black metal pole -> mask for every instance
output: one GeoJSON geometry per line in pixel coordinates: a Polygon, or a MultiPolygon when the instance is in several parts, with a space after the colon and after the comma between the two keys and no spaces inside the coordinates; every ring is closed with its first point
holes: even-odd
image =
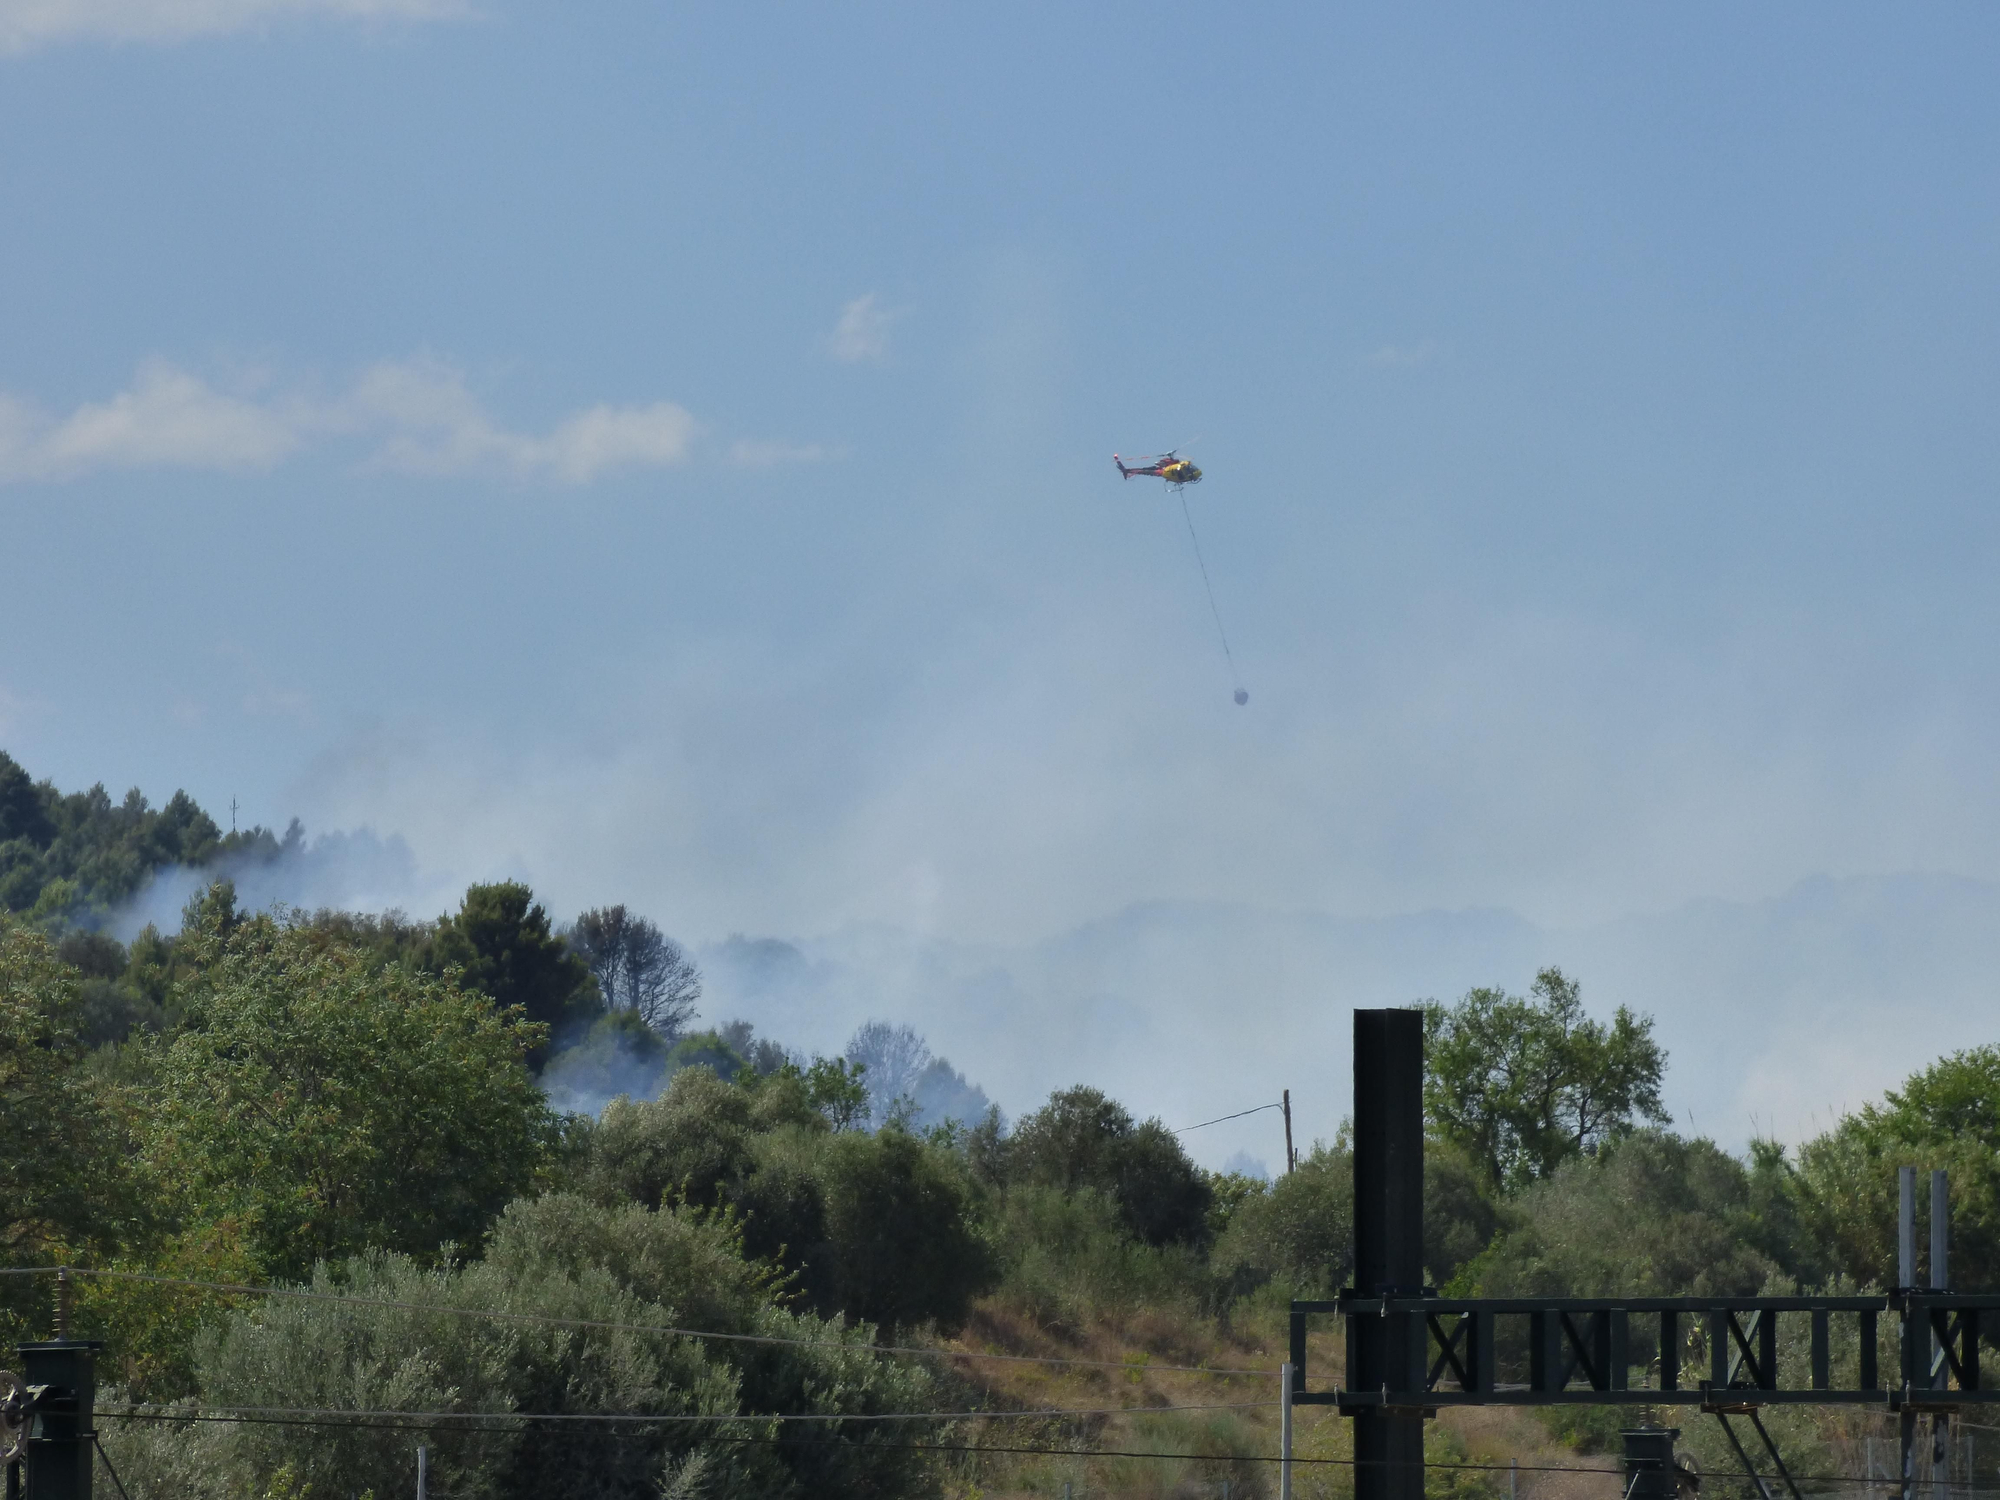
{"type": "MultiPolygon", "coordinates": [[[[1355,1289],[1360,1296],[1419,1296],[1423,1289],[1423,1043],[1422,1012],[1412,1009],[1357,1010],[1354,1015],[1354,1161],[1355,1289]]],[[[1422,1500],[1424,1493],[1423,1446],[1424,1330],[1420,1314],[1399,1313],[1355,1320],[1350,1384],[1359,1391],[1401,1394],[1410,1404],[1359,1409],[1355,1414],[1355,1500],[1422,1500]]]]}
{"type": "Polygon", "coordinates": [[[62,1339],[19,1345],[23,1379],[36,1398],[35,1425],[25,1447],[25,1500],[91,1500],[95,1441],[94,1414],[94,1354],[103,1345],[94,1341],[62,1339]]]}

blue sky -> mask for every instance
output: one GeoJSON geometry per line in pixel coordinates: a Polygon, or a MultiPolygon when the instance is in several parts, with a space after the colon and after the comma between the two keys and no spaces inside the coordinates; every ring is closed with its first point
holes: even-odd
{"type": "Polygon", "coordinates": [[[177,788],[260,821],[403,835],[434,890],[502,872],[533,879],[560,911],[624,898],[693,940],[881,923],[959,941],[1031,942],[1151,898],[1373,915],[1498,906],[1557,930],[1708,898],[1762,900],[1808,877],[1928,871],[1997,878],[1992,564],[2000,204],[1991,8],[1824,6],[536,6],[509,0],[0,0],[0,745],[58,783],[177,788]],[[1250,703],[1238,710],[1174,502],[1108,461],[1180,442],[1210,476],[1189,498],[1250,703]]]}

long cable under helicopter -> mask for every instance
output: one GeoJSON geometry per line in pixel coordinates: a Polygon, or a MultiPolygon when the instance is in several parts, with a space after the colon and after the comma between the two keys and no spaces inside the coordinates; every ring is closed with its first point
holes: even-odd
{"type": "Polygon", "coordinates": [[[1247,694],[1242,685],[1219,613],[1212,587],[1186,501],[1184,485],[1175,485],[1192,544],[1231,677],[1236,701],[1240,706],[1247,702],[1247,694]]]}

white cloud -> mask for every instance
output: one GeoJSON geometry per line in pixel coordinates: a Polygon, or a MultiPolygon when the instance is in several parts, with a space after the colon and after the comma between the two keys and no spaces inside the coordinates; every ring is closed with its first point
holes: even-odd
{"type": "Polygon", "coordinates": [[[142,366],[131,388],[103,402],[83,404],[67,417],[54,420],[15,398],[0,394],[0,483],[66,479],[102,469],[177,467],[227,472],[269,469],[310,441],[347,436],[374,440],[373,464],[407,472],[449,475],[484,473],[583,485],[614,469],[674,465],[686,459],[698,427],[690,412],[671,401],[623,408],[600,404],[572,414],[543,437],[497,426],[456,368],[428,357],[380,363],[364,373],[349,393],[333,401],[289,397],[264,399],[221,393],[196,376],[159,361],[142,366]]]}
{"type": "Polygon", "coordinates": [[[847,363],[878,361],[887,355],[890,326],[900,314],[880,306],[876,294],[868,293],[845,304],[830,339],[830,351],[835,359],[847,363]]]}
{"type": "Polygon", "coordinates": [[[311,15],[363,21],[419,22],[465,18],[474,12],[464,0],[0,0],[0,54],[16,54],[61,41],[165,42],[241,31],[275,21],[311,15]]]}
{"type": "Polygon", "coordinates": [[[604,470],[620,467],[673,465],[684,459],[697,427],[691,414],[674,403],[662,402],[643,407],[596,406],[566,420],[545,440],[530,445],[524,457],[529,469],[544,471],[567,483],[587,483],[604,470]]]}
{"type": "Polygon", "coordinates": [[[220,393],[197,378],[157,361],[142,366],[132,388],[105,402],[84,404],[61,421],[49,421],[21,402],[0,394],[0,481],[68,478],[95,468],[188,467],[229,471],[267,469],[289,453],[299,441],[299,413],[220,393]]]}
{"type": "Polygon", "coordinates": [[[347,406],[357,426],[388,429],[389,434],[375,456],[378,464],[411,472],[450,474],[485,471],[504,472],[521,479],[543,477],[574,484],[586,483],[613,468],[674,465],[685,460],[698,426],[689,411],[669,401],[638,407],[595,406],[570,417],[542,439],[496,428],[456,368],[427,358],[378,364],[362,378],[347,406]]]}

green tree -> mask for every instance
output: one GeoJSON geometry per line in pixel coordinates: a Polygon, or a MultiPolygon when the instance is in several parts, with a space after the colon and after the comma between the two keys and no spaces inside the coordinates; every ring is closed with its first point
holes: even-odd
{"type": "Polygon", "coordinates": [[[1353,1263],[1353,1157],[1344,1143],[1331,1147],[1317,1141],[1292,1172],[1280,1176],[1266,1189],[1245,1200],[1211,1253],[1211,1263],[1232,1293],[1241,1295],[1275,1278],[1285,1281],[1303,1296],[1329,1295],[1347,1282],[1353,1263]]]}
{"type": "Polygon", "coordinates": [[[553,929],[548,915],[527,885],[512,881],[470,886],[457,913],[439,920],[425,966],[437,973],[454,966],[461,971],[463,985],[488,995],[503,1012],[517,1006],[525,1020],[544,1028],[544,1039],[529,1052],[528,1065],[538,1071],[554,1048],[573,1040],[606,1010],[588,966],[553,929]]]}
{"type": "Polygon", "coordinates": [[[124,1166],[122,1123],[84,1069],[79,977],[42,933],[0,917],[0,1138],[12,1143],[0,1156],[0,1255],[13,1264],[87,1258],[114,1247],[124,1236],[132,1209],[124,1166]]]}
{"type": "Polygon", "coordinates": [[[898,1328],[930,1321],[953,1330],[966,1320],[972,1298],[992,1284],[996,1269],[979,1227],[978,1198],[958,1156],[893,1125],[877,1133],[787,1128],[755,1138],[758,1168],[741,1198],[748,1245],[796,1269],[800,1287],[814,1308],[898,1328]]]}
{"type": "Polygon", "coordinates": [[[706,1207],[739,1200],[754,1166],[752,1092],[726,1084],[710,1068],[697,1066],[676,1072],[665,1091],[652,1102],[619,1097],[609,1102],[590,1137],[590,1148],[577,1177],[582,1190],[601,1203],[635,1202],[653,1208],[679,1201],[706,1207]]]}
{"type": "Polygon", "coordinates": [[[1175,1135],[1155,1119],[1136,1125],[1124,1107],[1097,1090],[1081,1085],[1054,1093],[1043,1108],[1023,1118],[1007,1146],[1007,1179],[1072,1189],[1094,1188],[1118,1203],[1133,1234],[1150,1244],[1205,1244],[1213,1190],[1205,1174],[1190,1161],[1175,1135]]]}
{"type": "Polygon", "coordinates": [[[434,1257],[443,1243],[476,1244],[493,1214],[529,1184],[555,1138],[554,1121],[521,1060],[541,1039],[541,1029],[444,979],[369,964],[365,956],[325,942],[305,927],[259,917],[182,935],[198,972],[181,986],[186,1021],[172,1037],[149,1041],[148,1163],[192,1216],[240,1222],[257,1261],[272,1275],[303,1275],[316,1259],[374,1248],[434,1257]]]}
{"type": "Polygon", "coordinates": [[[0,845],[20,841],[33,850],[45,849],[56,836],[56,826],[47,808],[48,798],[34,783],[26,771],[4,751],[0,751],[0,845]]]}
{"type": "Polygon", "coordinates": [[[1705,1139],[1687,1140],[1658,1130],[1641,1130],[1608,1143],[1593,1157],[1574,1157],[1524,1192],[1507,1211],[1508,1229],[1475,1267],[1481,1295],[1523,1296],[1744,1296],[1756,1294],[1779,1267],[1761,1251],[1751,1178],[1743,1163],[1705,1139]]]}
{"type": "Polygon", "coordinates": [[[1424,1208],[1423,1237],[1427,1281],[1443,1287],[1488,1248],[1499,1226],[1499,1211],[1491,1193],[1491,1182],[1482,1166],[1449,1141],[1428,1141],[1424,1164],[1424,1208]]]}
{"type": "Polygon", "coordinates": [[[1466,1152],[1503,1189],[1517,1191],[1576,1156],[1589,1154],[1644,1122],[1668,1123],[1659,1092],[1667,1058],[1652,1036],[1652,1021],[1620,1006],[1607,1026],[1583,1011],[1577,984],[1552,967],[1539,972],[1527,999],[1492,988],[1473,989],[1455,1006],[1425,1004],[1425,1106],[1432,1132],[1466,1152]]]}
{"type": "MultiPolygon", "coordinates": [[[[1951,1198],[1950,1279],[1953,1287],[1980,1290],[2000,1287],[2000,1047],[1986,1046],[1953,1053],[1915,1074],[1878,1104],[1867,1105],[1800,1149],[1794,1191],[1802,1238],[1827,1249],[1830,1268],[1864,1283],[1885,1286],[1895,1283],[1896,1170],[1903,1166],[1948,1171],[1951,1198]]],[[[1928,1280],[1928,1235],[1919,1234],[1919,1275],[1928,1280]]]]}
{"type": "Polygon", "coordinates": [[[157,810],[136,787],[115,803],[101,784],[82,792],[63,794],[47,780],[36,784],[12,758],[0,752],[0,909],[27,914],[50,928],[100,926],[113,908],[136,893],[164,866],[210,867],[275,860],[303,845],[303,829],[295,819],[282,841],[261,826],[227,834],[186,792],[177,792],[157,810]]]}
{"type": "MultiPolygon", "coordinates": [[[[209,1404],[539,1413],[619,1413],[709,1418],[578,1434],[574,1424],[516,1421],[442,1426],[429,1434],[431,1482],[439,1494],[510,1500],[558,1495],[585,1500],[639,1500],[697,1494],[715,1500],[799,1500],[826,1495],[932,1494],[935,1459],[882,1422],[824,1423],[805,1441],[781,1441],[765,1413],[860,1415],[933,1409],[946,1399],[931,1371],[873,1353],[874,1328],[842,1326],[774,1307],[771,1269],[746,1260],[727,1219],[694,1209],[596,1205],[569,1195],[511,1203],[478,1262],[427,1266],[400,1255],[372,1254],[314,1268],[313,1289],[367,1300],[276,1299],[226,1316],[199,1350],[198,1397],[209,1404]],[[699,1340],[646,1330],[684,1326],[773,1340],[768,1343],[699,1340]]],[[[415,1482],[411,1433],[369,1424],[244,1425],[107,1422],[104,1443],[133,1495],[404,1494],[415,1482]]]]}

